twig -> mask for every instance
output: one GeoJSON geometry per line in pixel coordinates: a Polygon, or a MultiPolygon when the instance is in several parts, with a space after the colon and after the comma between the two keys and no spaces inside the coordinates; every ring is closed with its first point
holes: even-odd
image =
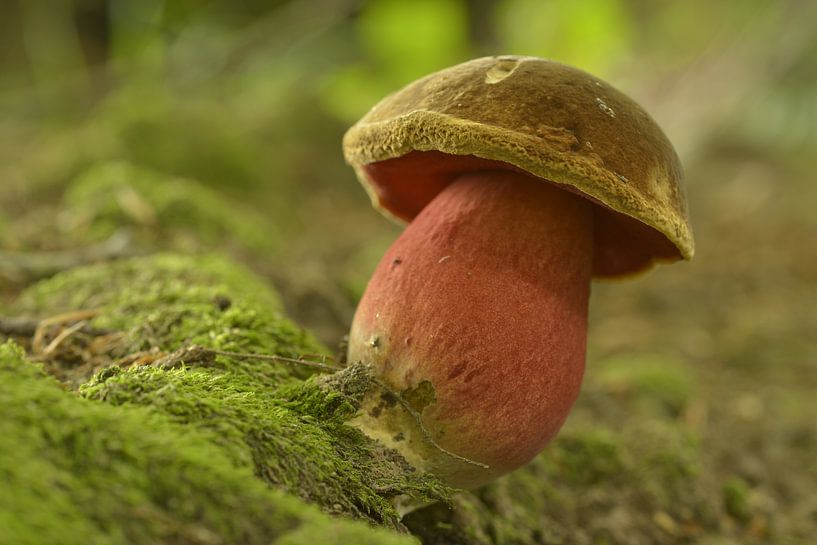
{"type": "Polygon", "coordinates": [[[32,340],[32,350],[35,354],[40,353],[45,353],[42,347],[46,329],[50,326],[58,324],[63,324],[78,321],[84,322],[83,327],[86,325],[88,320],[96,316],[100,312],[97,310],[82,310],[78,311],[73,311],[52,316],[39,321],[35,329],[32,340]]]}
{"type": "Polygon", "coordinates": [[[0,251],[0,279],[5,278],[17,284],[24,284],[51,276],[61,271],[94,262],[109,260],[136,254],[131,248],[132,238],[126,230],[120,230],[103,242],[77,249],[33,252],[24,253],[0,251]]]}
{"type": "Polygon", "coordinates": [[[40,321],[36,319],[15,317],[0,317],[0,335],[6,336],[27,337],[33,336],[40,321]]]}
{"type": "MultiPolygon", "coordinates": [[[[33,337],[44,320],[24,317],[0,317],[0,336],[13,337],[33,337]]],[[[91,327],[85,319],[79,331],[90,335],[99,336],[113,333],[113,331],[91,327]]],[[[60,323],[72,321],[70,320],[62,320],[60,323]]],[[[52,325],[57,322],[49,322],[52,325]]],[[[45,319],[50,320],[51,318],[45,319]]]]}
{"type": "Polygon", "coordinates": [[[234,352],[211,349],[205,349],[214,354],[231,357],[249,359],[255,359],[297,365],[301,365],[318,369],[335,372],[343,369],[343,367],[324,363],[275,355],[266,355],[247,353],[234,352]]]}
{"type": "Polygon", "coordinates": [[[69,327],[61,331],[42,351],[42,355],[49,355],[57,349],[63,341],[78,331],[80,331],[88,322],[84,320],[80,320],[69,327]]]}

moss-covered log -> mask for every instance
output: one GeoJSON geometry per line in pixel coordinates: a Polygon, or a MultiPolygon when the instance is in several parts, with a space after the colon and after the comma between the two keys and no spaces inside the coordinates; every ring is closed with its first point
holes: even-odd
{"type": "Polygon", "coordinates": [[[52,543],[63,533],[83,543],[267,543],[279,538],[292,543],[309,535],[344,541],[400,542],[404,531],[391,499],[404,494],[423,502],[445,497],[446,490],[430,477],[419,476],[395,453],[384,449],[343,422],[355,413],[360,392],[354,385],[369,375],[353,366],[328,378],[308,377],[311,368],[246,357],[226,356],[222,352],[296,357],[322,351],[315,341],[280,315],[276,296],[245,272],[217,258],[162,255],[74,269],[31,287],[20,299],[14,311],[41,320],[33,339],[17,338],[28,348],[29,356],[13,344],[5,344],[0,355],[3,440],[10,448],[0,449],[0,470],[6,485],[0,495],[0,535],[10,543],[52,543]],[[390,537],[345,518],[361,519],[398,531],[390,537]],[[68,386],[67,390],[28,359],[36,359],[68,386]],[[335,520],[302,502],[316,503],[324,512],[346,516],[335,520]]]}
{"type": "Polygon", "coordinates": [[[127,544],[314,543],[317,535],[325,543],[411,543],[411,539],[349,520],[330,517],[295,497],[267,486],[255,476],[251,457],[241,455],[237,437],[221,436],[207,425],[192,426],[157,409],[130,404],[114,407],[67,392],[38,366],[26,361],[22,350],[10,343],[0,346],[0,433],[4,447],[0,450],[0,544],[127,544]]]}

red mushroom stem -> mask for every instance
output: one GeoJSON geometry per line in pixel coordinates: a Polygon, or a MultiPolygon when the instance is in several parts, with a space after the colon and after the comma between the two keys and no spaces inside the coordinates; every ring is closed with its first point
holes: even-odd
{"type": "Polygon", "coordinates": [[[428,440],[405,429],[407,420],[396,416],[401,409],[393,403],[370,404],[357,424],[397,448],[412,462],[443,477],[453,485],[470,488],[489,481],[531,460],[559,430],[577,396],[584,371],[588,299],[592,268],[593,240],[592,203],[555,185],[516,172],[496,170],[463,174],[438,194],[409,225],[381,260],[357,309],[350,335],[349,360],[372,363],[379,378],[413,404],[435,443],[457,454],[488,465],[487,469],[460,462],[439,449],[429,447],[428,440]]]}

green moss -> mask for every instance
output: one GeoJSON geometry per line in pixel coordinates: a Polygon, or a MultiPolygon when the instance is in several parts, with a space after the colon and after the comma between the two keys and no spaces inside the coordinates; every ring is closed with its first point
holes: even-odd
{"type": "Polygon", "coordinates": [[[531,463],[474,493],[457,495],[453,510],[432,506],[410,514],[404,523],[427,544],[493,544],[630,543],[633,535],[652,543],[684,543],[683,528],[712,528],[718,525],[718,507],[710,493],[710,484],[698,470],[700,455],[695,441],[683,430],[657,421],[650,426],[625,424],[616,426],[601,422],[592,425],[568,426],[551,445],[531,463]],[[674,521],[679,533],[671,536],[653,520],[656,516],[660,519],[674,521]]]}
{"type": "Polygon", "coordinates": [[[695,387],[691,369],[676,361],[670,359],[638,354],[627,356],[618,356],[601,362],[595,370],[595,382],[607,391],[624,398],[628,398],[632,406],[649,414],[662,413],[672,417],[680,415],[687,406],[694,393],[695,387]]]}
{"type": "Polygon", "coordinates": [[[239,204],[227,201],[222,195],[192,180],[170,176],[123,162],[106,162],[97,164],[78,177],[69,187],[64,196],[65,215],[68,221],[84,239],[97,240],[106,238],[125,226],[137,232],[141,242],[152,248],[157,247],[187,251],[211,249],[215,247],[239,249],[263,256],[276,255],[279,245],[279,235],[276,226],[266,218],[239,204]]]}
{"type": "Polygon", "coordinates": [[[291,384],[277,390],[264,389],[252,378],[240,373],[215,373],[208,369],[187,368],[165,369],[139,367],[123,371],[114,368],[82,389],[83,396],[116,405],[144,405],[169,416],[173,422],[189,426],[208,434],[214,444],[219,444],[236,464],[253,466],[256,475],[267,482],[320,505],[331,512],[342,513],[398,528],[398,517],[389,499],[400,494],[408,494],[424,501],[444,497],[445,489],[432,479],[415,475],[413,469],[397,454],[383,448],[343,422],[356,412],[359,400],[319,384],[315,379],[291,384]]]}
{"type": "Polygon", "coordinates": [[[736,476],[732,476],[725,481],[723,485],[723,499],[726,512],[740,522],[746,522],[751,518],[752,514],[749,500],[750,488],[744,480],[736,476]]]}
{"type": "MultiPolygon", "coordinates": [[[[232,466],[254,474],[258,481],[319,505],[327,512],[346,515],[396,529],[402,528],[391,499],[403,494],[422,502],[446,498],[449,490],[431,477],[417,475],[397,453],[384,448],[343,423],[358,410],[359,400],[372,381],[367,367],[353,366],[332,375],[308,378],[313,369],[272,360],[214,354],[213,350],[293,357],[320,352],[322,348],[307,334],[282,317],[277,296],[247,272],[213,256],[184,257],[166,254],[90,266],[65,272],[27,289],[15,308],[16,312],[43,317],[83,309],[94,309],[96,313],[89,325],[106,337],[123,333],[116,343],[101,343],[106,350],[94,356],[108,365],[92,377],[79,372],[69,383],[78,386],[85,403],[115,412],[122,410],[154,415],[181,433],[191,433],[232,466]]],[[[62,343],[83,342],[81,353],[94,352],[95,339],[83,341],[81,331],[62,343]]],[[[58,359],[51,366],[64,364],[58,359]]]]}
{"type": "Polygon", "coordinates": [[[556,447],[546,453],[545,458],[552,472],[558,475],[569,484],[590,486],[600,482],[613,480],[621,476],[624,469],[624,463],[621,457],[620,447],[615,437],[608,432],[596,430],[570,434],[566,434],[556,443],[556,447]]]}
{"type": "Polygon", "coordinates": [[[411,539],[345,519],[333,518],[291,496],[268,487],[253,475],[253,464],[237,459],[206,430],[184,425],[157,410],[130,404],[115,406],[79,398],[64,390],[36,366],[24,361],[22,350],[9,343],[0,346],[0,434],[8,448],[0,448],[0,542],[18,545],[58,543],[65,544],[107,544],[314,543],[317,535],[322,543],[412,543],[411,539]]]}
{"type": "MultiPolygon", "coordinates": [[[[35,285],[24,293],[17,306],[18,312],[43,317],[83,309],[95,309],[99,313],[91,322],[96,327],[126,333],[115,355],[121,357],[136,352],[154,349],[169,351],[193,344],[220,350],[279,355],[293,357],[323,351],[310,335],[283,318],[279,298],[270,288],[242,269],[217,256],[186,257],[169,254],[161,254],[145,258],[136,258],[70,270],[35,285]]],[[[276,363],[221,357],[212,363],[217,369],[245,372],[260,384],[274,385],[294,371],[303,376],[304,368],[286,366],[276,363]]]]}

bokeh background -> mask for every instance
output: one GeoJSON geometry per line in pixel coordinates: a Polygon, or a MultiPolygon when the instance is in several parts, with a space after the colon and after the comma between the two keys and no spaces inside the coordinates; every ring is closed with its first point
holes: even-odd
{"type": "Polygon", "coordinates": [[[385,94],[424,74],[478,56],[494,54],[536,55],[575,65],[608,80],[643,104],[674,142],[684,164],[698,254],[692,263],[661,267],[635,280],[595,284],[586,387],[566,430],[593,429],[604,447],[599,457],[621,456],[624,462],[580,480],[591,504],[576,502],[574,516],[559,523],[574,543],[600,535],[612,543],[645,524],[669,542],[746,543],[811,543],[817,530],[817,113],[817,3],[809,0],[593,0],[562,2],[539,0],[2,0],[0,12],[0,311],[28,284],[77,262],[163,249],[228,252],[280,288],[292,316],[333,349],[344,333],[376,261],[400,230],[375,213],[342,158],[340,143],[344,130],[385,94]],[[612,472],[638,471],[642,443],[655,440],[657,428],[672,428],[686,448],[677,478],[692,491],[667,502],[648,502],[637,488],[604,488],[612,472]]]}

